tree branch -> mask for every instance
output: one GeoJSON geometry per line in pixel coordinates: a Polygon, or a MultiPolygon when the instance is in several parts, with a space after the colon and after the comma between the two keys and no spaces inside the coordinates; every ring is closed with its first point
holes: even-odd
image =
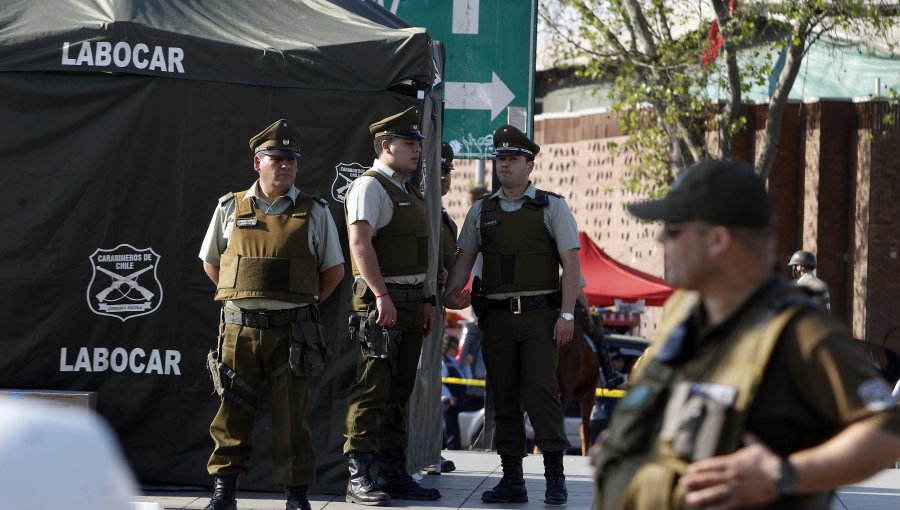
{"type": "Polygon", "coordinates": [[[812,29],[815,25],[814,18],[807,16],[797,21],[790,45],[787,53],[784,67],[779,76],[777,84],[770,100],[767,114],[765,131],[755,168],[756,173],[765,181],[768,177],[774,164],[780,142],[781,124],[785,107],[791,90],[799,71],[806,48],[806,43],[812,29]]]}
{"type": "Polygon", "coordinates": [[[736,46],[730,37],[733,31],[733,22],[728,15],[728,7],[724,0],[712,0],[720,33],[723,41],[723,50],[729,87],[729,99],[722,108],[722,116],[723,120],[718,127],[719,135],[719,149],[721,157],[730,158],[732,154],[732,137],[731,128],[734,124],[742,101],[741,80],[741,74],[738,66],[736,46]]]}
{"type": "Polygon", "coordinates": [[[652,60],[656,59],[657,55],[657,48],[642,9],[637,0],[624,0],[623,6],[627,12],[633,26],[637,40],[640,46],[640,51],[645,54],[652,60]]]}

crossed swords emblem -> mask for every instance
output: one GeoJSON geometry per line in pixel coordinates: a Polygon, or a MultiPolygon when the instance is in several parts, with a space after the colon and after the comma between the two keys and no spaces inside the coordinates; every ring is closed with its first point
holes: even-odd
{"type": "Polygon", "coordinates": [[[338,173],[339,176],[344,179],[345,183],[344,185],[339,188],[336,189],[336,193],[339,195],[343,195],[351,184],[352,184],[353,180],[344,175],[340,173],[338,173]]]}
{"type": "Polygon", "coordinates": [[[97,270],[113,278],[112,283],[106,288],[97,293],[95,297],[100,303],[104,302],[109,294],[114,291],[120,291],[123,285],[130,287],[127,291],[123,292],[123,296],[132,290],[135,290],[141,294],[143,298],[149,300],[155,295],[150,291],[136,282],[136,278],[140,275],[154,267],[155,266],[151,265],[125,276],[114,273],[101,267],[96,267],[97,270]]]}

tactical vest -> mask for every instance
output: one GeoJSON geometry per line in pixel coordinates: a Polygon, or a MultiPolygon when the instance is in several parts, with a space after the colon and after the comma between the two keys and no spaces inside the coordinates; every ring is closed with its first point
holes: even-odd
{"type": "MultiPolygon", "coordinates": [[[[808,301],[785,299],[782,305],[748,316],[727,339],[708,346],[697,356],[676,366],[656,360],[667,341],[688,318],[699,302],[698,294],[681,290],[670,298],[651,351],[654,357],[644,363],[635,383],[617,407],[611,431],[597,460],[598,489],[593,510],[666,510],[691,508],[683,501],[687,491],[677,483],[691,461],[676,454],[679,438],[663,438],[671,410],[667,410],[667,404],[680,382],[698,382],[724,385],[736,389],[736,399],[724,415],[718,438],[704,437],[702,421],[695,432],[697,442],[706,441],[713,456],[734,452],[740,447],[749,411],[774,347],[785,326],[808,301]]],[[[807,497],[794,497],[790,503],[789,508],[806,508],[805,504],[814,499],[814,495],[807,497]]]]}
{"type": "Polygon", "coordinates": [[[527,197],[521,208],[512,212],[503,211],[499,203],[499,197],[483,198],[480,218],[481,250],[483,257],[483,290],[485,294],[513,293],[527,291],[554,290],[559,289],[559,260],[555,245],[550,241],[544,222],[544,209],[549,203],[549,196],[560,196],[538,189],[534,199],[527,197]]]}
{"type": "MultiPolygon", "coordinates": [[[[393,213],[391,221],[384,227],[380,228],[372,239],[372,244],[377,256],[382,276],[388,277],[414,275],[426,272],[428,259],[427,248],[427,231],[425,201],[422,195],[416,190],[408,193],[398,187],[382,174],[374,170],[369,170],[361,175],[375,178],[386,191],[393,205],[393,213]]],[[[352,270],[355,277],[360,275],[356,260],[351,256],[352,270]]]]}
{"type": "Polygon", "coordinates": [[[442,267],[448,270],[452,267],[456,256],[456,244],[458,233],[458,227],[451,219],[446,211],[442,209],[441,240],[441,247],[442,267]]]}
{"type": "MultiPolygon", "coordinates": [[[[219,279],[215,299],[220,301],[247,298],[265,298],[297,303],[313,303],[319,291],[319,271],[317,263],[309,249],[309,215],[315,199],[300,192],[294,205],[282,214],[268,215],[258,209],[255,199],[244,200],[246,192],[234,193],[235,209],[234,224],[228,246],[221,257],[219,279]]],[[[221,203],[232,198],[226,194],[221,203]]]]}

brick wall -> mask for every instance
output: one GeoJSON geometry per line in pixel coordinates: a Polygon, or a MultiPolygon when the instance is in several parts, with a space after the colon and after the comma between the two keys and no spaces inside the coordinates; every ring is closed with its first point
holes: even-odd
{"type": "MultiPolygon", "coordinates": [[[[777,224],[778,256],[787,276],[786,263],[793,252],[802,248],[815,252],[820,266],[817,273],[831,289],[833,313],[851,326],[854,336],[881,343],[900,351],[900,255],[900,141],[898,112],[879,102],[815,101],[786,105],[778,152],[768,183],[779,220],[777,224]],[[884,115],[890,113],[895,120],[891,126],[883,122],[884,115]]],[[[617,260],[660,277],[664,272],[662,252],[654,238],[659,227],[634,220],[624,209],[624,204],[641,199],[622,187],[637,154],[612,154],[610,144],[623,142],[615,114],[586,115],[536,120],[534,139],[542,147],[532,178],[537,186],[564,195],[572,208],[580,229],[586,231],[595,242],[617,260]]],[[[741,112],[748,117],[748,130],[734,137],[734,157],[753,162],[765,124],[767,105],[745,105],[741,112]]],[[[474,180],[474,161],[457,161],[453,187],[443,203],[460,225],[468,208],[468,190],[474,180]]],[[[647,313],[641,334],[652,335],[658,312],[647,313]]],[[[493,162],[485,162],[488,187],[493,162]]]]}
{"type": "Polygon", "coordinates": [[[857,110],[862,109],[866,113],[860,116],[862,126],[868,127],[866,138],[871,138],[868,205],[868,235],[861,240],[868,243],[867,259],[868,285],[865,304],[866,316],[864,331],[868,340],[900,350],[900,276],[900,192],[900,117],[897,110],[890,111],[885,103],[865,103],[857,106],[857,110]],[[893,124],[888,126],[883,123],[884,116],[890,114],[893,124]]]}

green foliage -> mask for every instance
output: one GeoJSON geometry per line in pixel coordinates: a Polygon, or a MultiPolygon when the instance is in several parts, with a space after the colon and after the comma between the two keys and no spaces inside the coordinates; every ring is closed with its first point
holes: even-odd
{"type": "MultiPolygon", "coordinates": [[[[894,17],[888,16],[870,0],[826,0],[769,2],[741,0],[731,13],[728,0],[542,0],[540,16],[550,36],[555,59],[566,67],[577,63],[579,75],[612,85],[609,95],[613,110],[620,115],[620,129],[630,138],[615,151],[631,151],[638,156],[625,186],[628,191],[656,197],[665,191],[679,169],[712,154],[729,157],[730,142],[708,147],[707,133],[715,133],[714,139],[727,141],[747,127],[747,119],[738,113],[743,92],[767,83],[776,71],[774,57],[788,55],[792,46],[804,51],[823,34],[839,29],[844,34],[881,34],[894,23],[894,17]],[[704,63],[704,55],[711,53],[710,26],[717,13],[723,43],[712,63],[704,63]]],[[[788,58],[783,73],[799,68],[801,58],[788,58]]],[[[793,84],[793,77],[783,74],[787,91],[793,84]]],[[[765,176],[769,171],[757,164],[757,171],[765,176]]]]}

